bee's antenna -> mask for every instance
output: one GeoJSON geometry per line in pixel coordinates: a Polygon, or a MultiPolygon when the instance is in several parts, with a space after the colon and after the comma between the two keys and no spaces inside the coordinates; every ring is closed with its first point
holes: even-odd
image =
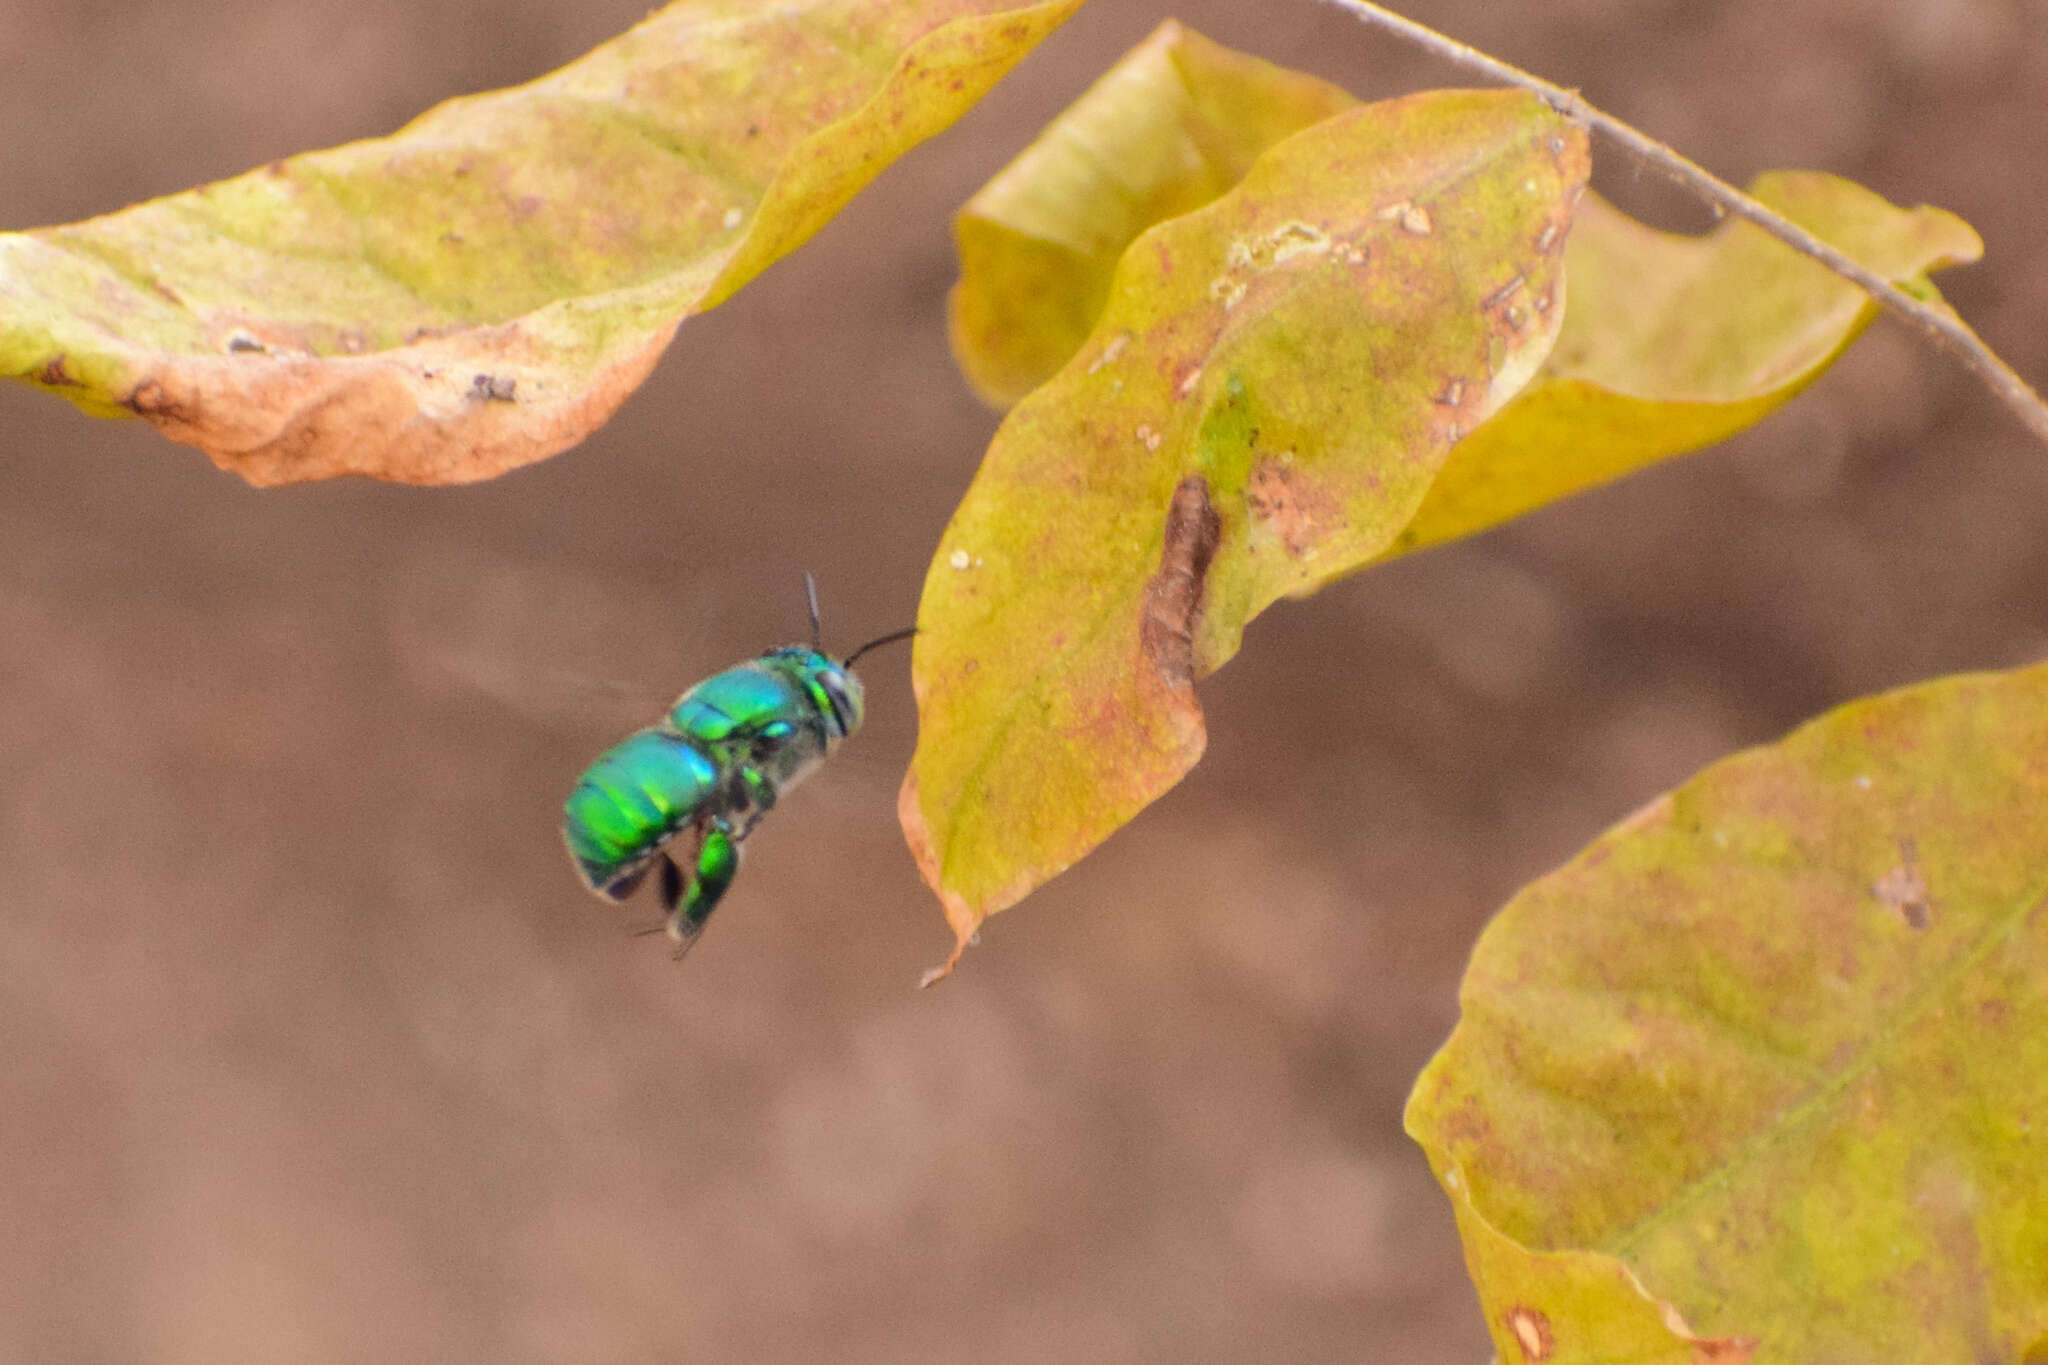
{"type": "Polygon", "coordinates": [[[820,615],[816,585],[812,574],[806,570],[804,577],[813,651],[822,652],[820,615]]]}
{"type": "Polygon", "coordinates": [[[842,668],[850,668],[855,661],[867,652],[879,646],[909,638],[918,633],[918,628],[914,626],[881,636],[862,645],[847,656],[841,663],[842,668]]]}

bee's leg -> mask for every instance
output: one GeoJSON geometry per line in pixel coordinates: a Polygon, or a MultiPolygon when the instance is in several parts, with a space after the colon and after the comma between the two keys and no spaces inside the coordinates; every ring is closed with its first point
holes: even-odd
{"type": "MultiPolygon", "coordinates": [[[[644,863],[626,876],[615,881],[602,889],[604,894],[614,901],[623,902],[630,898],[664,859],[657,856],[644,863]]],[[[628,920],[626,931],[636,936],[664,930],[666,926],[664,918],[650,925],[628,920]]]]}
{"type": "Polygon", "coordinates": [[[706,830],[693,871],[687,879],[671,858],[663,857],[660,885],[662,903],[667,912],[667,930],[677,945],[673,956],[679,958],[687,952],[738,872],[739,848],[730,833],[715,824],[706,830]]]}
{"type": "Polygon", "coordinates": [[[738,777],[746,799],[744,821],[730,834],[735,842],[743,840],[766,813],[773,808],[776,800],[776,791],[773,782],[756,767],[748,764],[738,768],[738,777]]]}
{"type": "Polygon", "coordinates": [[[652,923],[630,923],[626,930],[633,936],[638,937],[669,931],[673,908],[680,896],[681,872],[665,853],[653,859],[636,879],[636,883],[644,878],[645,872],[658,870],[658,892],[663,914],[652,923]]]}

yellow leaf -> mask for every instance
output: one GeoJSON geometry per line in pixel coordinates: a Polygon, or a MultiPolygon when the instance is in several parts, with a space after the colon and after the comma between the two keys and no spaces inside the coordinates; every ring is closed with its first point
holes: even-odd
{"type": "Polygon", "coordinates": [[[1410,517],[1449,448],[1528,381],[1550,346],[1559,309],[1533,306],[1555,291],[1570,214],[1587,174],[1583,133],[1524,93],[1446,91],[1369,105],[1321,122],[1273,146],[1229,195],[1146,231],[1121,258],[1105,312],[1078,354],[1009,413],[942,541],[925,582],[913,671],[920,707],[920,740],[900,806],[907,835],[962,944],[980,923],[1080,857],[1177,780],[1199,756],[1204,733],[1191,682],[1234,654],[1244,623],[1281,596],[1307,592],[1377,556],[1410,517]]]}
{"type": "Polygon", "coordinates": [[[1567,865],[1523,889],[1483,934],[1462,988],[1460,1025],[1417,1083],[1406,1119],[1459,1210],[1470,1264],[1505,1360],[1504,1316],[1518,1303],[1542,1310],[1560,1342],[1594,1340],[1634,1308],[1614,1300],[1545,1296],[1542,1259],[1575,1254],[1623,1269],[1705,1334],[1756,1342],[1755,1362],[2017,1360],[2048,1326],[2048,876],[2048,664],[2012,672],[1951,678],[1847,705],[1773,745],[1723,760],[1613,829],[1567,865]]]}
{"type": "Polygon", "coordinates": [[[798,7],[753,0],[680,0],[567,67],[524,86],[448,101],[392,136],[291,158],[243,176],[75,225],[0,235],[0,374],[25,378],[98,415],[136,414],[260,485],[353,473],[424,484],[482,479],[571,446],[602,424],[647,374],[682,318],[717,303],[807,238],[891,160],[952,122],[1079,4],[1079,0],[811,0],[798,7]]]}
{"type": "MultiPolygon", "coordinates": [[[[1417,549],[1478,531],[1665,458],[1713,444],[1760,420],[1816,379],[1876,315],[1876,306],[1859,288],[1744,221],[1730,219],[1702,238],[1659,232],[1627,218],[1594,195],[1582,206],[1566,254],[1568,309],[1558,342],[1535,383],[1455,450],[1390,554],[1417,549]]],[[[1853,182],[1817,172],[1772,172],[1752,184],[1751,195],[1884,277],[1934,294],[1924,272],[1978,258],[1982,242],[1964,221],[1936,207],[1901,210],[1853,182]]]]}
{"type": "Polygon", "coordinates": [[[949,301],[954,354],[976,391],[994,406],[1007,407],[1056,372],[1080,346],[1102,311],[1117,261],[1131,241],[1153,224],[1205,205],[1239,182],[1257,156],[1280,139],[1358,103],[1338,86],[1221,47],[1169,19],[1121,60],[964,206],[955,225],[962,276],[949,301]]]}

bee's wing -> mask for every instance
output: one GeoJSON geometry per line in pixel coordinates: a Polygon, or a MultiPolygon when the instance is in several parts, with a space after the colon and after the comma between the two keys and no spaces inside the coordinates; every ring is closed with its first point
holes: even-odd
{"type": "Polygon", "coordinates": [[[416,680],[427,687],[454,695],[486,699],[534,724],[580,735],[624,734],[654,721],[668,701],[658,686],[628,684],[580,669],[542,663],[519,664],[478,651],[434,651],[415,672],[416,680]]]}
{"type": "Polygon", "coordinates": [[[487,701],[529,722],[594,742],[617,737],[655,721],[689,680],[693,662],[688,644],[713,622],[722,590],[712,579],[661,586],[609,580],[546,565],[511,560],[474,548],[433,547],[393,564],[382,623],[400,681],[452,707],[487,701]]]}

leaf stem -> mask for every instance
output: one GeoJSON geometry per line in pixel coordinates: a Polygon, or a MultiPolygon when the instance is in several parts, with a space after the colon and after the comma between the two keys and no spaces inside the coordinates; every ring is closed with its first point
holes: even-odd
{"type": "Polygon", "coordinates": [[[1714,210],[1739,216],[1849,280],[1928,339],[1965,363],[2044,445],[2048,445],[2048,404],[1952,310],[1914,297],[1653,138],[1586,103],[1576,92],[1554,84],[1366,0],[1327,0],[1363,22],[1386,29],[1457,64],[1496,80],[1532,91],[1561,114],[1608,137],[1707,202],[1714,210]]]}

